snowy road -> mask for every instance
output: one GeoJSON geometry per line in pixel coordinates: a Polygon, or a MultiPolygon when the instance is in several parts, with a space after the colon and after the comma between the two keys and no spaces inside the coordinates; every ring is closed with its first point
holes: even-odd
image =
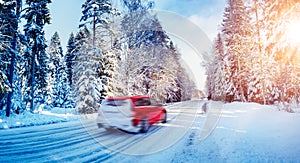
{"type": "Polygon", "coordinates": [[[151,127],[149,132],[145,134],[130,134],[118,130],[110,131],[106,131],[102,129],[97,129],[95,121],[95,116],[85,117],[80,118],[80,120],[49,125],[20,128],[5,130],[0,130],[0,158],[1,162],[96,162],[109,161],[120,158],[115,156],[122,155],[130,156],[135,155],[144,155],[153,154],[162,151],[166,151],[172,146],[185,137],[187,132],[191,129],[197,114],[204,101],[191,101],[171,106],[168,110],[168,122],[165,124],[158,124],[151,127]]]}
{"type": "Polygon", "coordinates": [[[253,103],[233,103],[225,104],[217,102],[209,102],[210,108],[206,114],[201,114],[201,107],[205,101],[189,101],[168,107],[168,122],[165,124],[158,124],[151,127],[149,132],[145,134],[130,134],[117,130],[109,132],[96,127],[95,116],[81,117],[80,120],[49,125],[20,128],[0,130],[0,162],[91,162],[128,162],[132,163],[173,162],[277,162],[300,162],[300,133],[298,129],[300,122],[300,113],[288,113],[284,111],[278,111],[275,106],[265,106],[253,103]]]}

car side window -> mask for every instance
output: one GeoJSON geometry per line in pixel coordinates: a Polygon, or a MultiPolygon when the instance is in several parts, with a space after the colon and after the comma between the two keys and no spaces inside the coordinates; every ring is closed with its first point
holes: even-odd
{"type": "Polygon", "coordinates": [[[151,105],[150,99],[144,98],[140,98],[142,99],[138,99],[135,103],[135,106],[147,106],[151,105]]]}

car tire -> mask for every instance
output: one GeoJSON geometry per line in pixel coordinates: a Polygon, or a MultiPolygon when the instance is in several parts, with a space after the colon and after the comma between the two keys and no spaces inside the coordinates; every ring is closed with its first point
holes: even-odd
{"type": "Polygon", "coordinates": [[[150,128],[150,124],[148,118],[146,117],[147,118],[143,118],[143,120],[139,123],[141,123],[141,127],[140,131],[141,133],[145,133],[148,132],[149,128],[150,128]]]}
{"type": "Polygon", "coordinates": [[[167,121],[167,113],[165,112],[163,112],[163,117],[162,115],[161,123],[166,123],[167,121]]]}

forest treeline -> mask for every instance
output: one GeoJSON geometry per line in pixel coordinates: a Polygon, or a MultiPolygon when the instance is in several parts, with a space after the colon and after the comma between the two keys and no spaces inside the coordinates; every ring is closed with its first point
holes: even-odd
{"type": "Polygon", "coordinates": [[[25,111],[33,112],[40,107],[47,109],[54,107],[68,108],[76,107],[79,113],[93,113],[97,111],[102,100],[109,96],[140,95],[149,95],[159,103],[174,102],[191,99],[194,91],[196,94],[196,86],[180,63],[181,55],[172,41],[163,29],[156,15],[147,12],[154,7],[154,2],[145,0],[121,0],[122,5],[118,8],[114,7],[110,0],[86,0],[82,5],[82,15],[77,33],[71,33],[68,42],[65,53],[63,52],[58,31],[52,36],[51,40],[46,41],[44,27],[52,21],[48,6],[51,0],[6,0],[1,0],[0,6],[0,115],[18,114],[25,111]],[[21,28],[21,21],[26,24],[21,28]]]}
{"type": "Polygon", "coordinates": [[[205,63],[208,72],[207,85],[209,98],[216,100],[222,100],[228,102],[236,101],[251,102],[255,102],[263,104],[286,103],[299,103],[300,97],[300,59],[299,52],[300,38],[299,34],[300,20],[300,2],[296,0],[228,0],[223,16],[223,20],[220,29],[221,29],[214,43],[214,57],[209,60],[205,63]]]}

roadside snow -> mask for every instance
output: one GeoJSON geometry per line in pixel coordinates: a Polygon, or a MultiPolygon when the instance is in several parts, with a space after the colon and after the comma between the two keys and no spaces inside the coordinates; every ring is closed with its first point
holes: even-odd
{"type": "Polygon", "coordinates": [[[9,117],[4,116],[0,116],[0,129],[4,129],[15,128],[19,127],[32,126],[48,124],[61,122],[65,122],[78,119],[78,115],[76,114],[76,110],[73,108],[63,109],[65,108],[54,108],[50,110],[52,111],[43,110],[39,110],[39,111],[35,113],[25,112],[18,115],[14,114],[9,117]]]}
{"type": "MultiPolygon", "coordinates": [[[[172,146],[158,153],[147,155],[136,156],[123,154],[118,156],[112,161],[108,160],[110,162],[125,160],[132,163],[139,162],[214,162],[296,162],[300,162],[300,134],[299,130],[300,118],[300,114],[296,113],[290,113],[283,111],[278,111],[277,106],[265,106],[253,103],[239,103],[236,102],[228,104],[224,104],[220,118],[212,133],[203,140],[201,134],[210,118],[209,113],[212,109],[210,108],[206,114],[198,114],[194,124],[181,140],[172,146]]],[[[163,137],[161,141],[169,137],[163,137]]]]}
{"type": "MultiPolygon", "coordinates": [[[[218,124],[212,134],[205,139],[200,141],[199,137],[202,130],[191,130],[188,136],[186,136],[182,147],[183,151],[178,151],[172,160],[176,162],[180,161],[189,162],[299,162],[300,158],[300,134],[299,130],[300,118],[300,114],[296,113],[288,113],[284,111],[280,111],[274,106],[265,106],[253,103],[232,103],[230,104],[225,104],[218,124]]],[[[199,119],[198,123],[203,124],[203,120],[199,119]]]]}

